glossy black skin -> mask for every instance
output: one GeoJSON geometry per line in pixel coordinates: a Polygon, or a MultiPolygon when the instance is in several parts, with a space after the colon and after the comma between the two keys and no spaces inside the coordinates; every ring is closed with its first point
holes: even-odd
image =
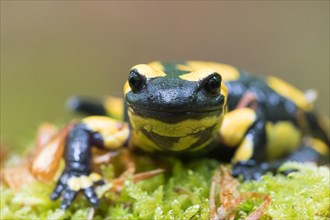
{"type": "MultiPolygon", "coordinates": [[[[265,146],[267,141],[266,138],[266,132],[265,128],[267,121],[275,122],[282,121],[289,121],[296,125],[298,107],[290,100],[278,94],[267,85],[262,77],[249,74],[245,72],[241,72],[239,79],[231,81],[225,83],[228,90],[227,106],[229,111],[235,110],[238,104],[247,91],[253,93],[256,99],[253,103],[250,103],[255,109],[257,116],[257,120],[246,133],[251,134],[253,138],[254,148],[254,153],[251,159],[251,161],[238,163],[233,170],[233,174],[236,175],[242,174],[247,179],[255,179],[256,176],[261,176],[264,171],[257,163],[263,162],[265,158],[266,152],[265,146]],[[257,167],[249,171],[243,171],[244,167],[249,167],[253,165],[257,167]]],[[[221,155],[220,160],[230,161],[232,155],[218,150],[216,155],[221,155]]],[[[219,149],[226,150],[225,146],[219,149]]],[[[275,170],[277,167],[271,168],[275,170]]],[[[244,107],[250,107],[249,105],[244,107]]],[[[283,162],[278,164],[282,164],[283,162]]]]}
{"type": "Polygon", "coordinates": [[[214,94],[210,94],[207,89],[207,84],[211,78],[216,76],[218,76],[221,84],[221,78],[218,74],[214,74],[199,82],[186,81],[176,77],[161,77],[148,80],[143,83],[147,86],[142,86],[139,92],[131,91],[126,94],[126,99],[128,106],[132,108],[143,116],[152,118],[169,123],[176,123],[188,119],[198,119],[207,115],[218,115],[223,111],[224,97],[222,94],[218,93],[214,94]]]}
{"type": "MultiPolygon", "coordinates": [[[[147,119],[154,119],[168,124],[172,124],[192,119],[197,120],[210,116],[219,117],[223,114],[225,98],[223,94],[220,93],[221,77],[218,73],[212,73],[204,79],[199,81],[194,81],[182,80],[179,76],[188,72],[183,71],[177,72],[176,66],[172,65],[171,71],[167,67],[168,75],[165,77],[159,77],[147,79],[135,69],[131,70],[128,81],[132,90],[126,93],[126,99],[128,107],[132,109],[135,114],[147,119]]],[[[181,137],[180,132],[176,133],[176,137],[163,136],[159,135],[154,132],[149,132],[142,126],[138,128],[132,128],[139,130],[150,140],[156,143],[166,155],[172,155],[181,156],[189,154],[187,150],[183,151],[179,151],[173,150],[175,145],[181,137]]],[[[215,130],[215,125],[204,130],[194,134],[194,138],[199,140],[188,148],[190,151],[194,150],[214,136],[215,135],[211,132],[215,130]]]]}
{"type": "MultiPolygon", "coordinates": [[[[253,155],[251,160],[234,164],[233,171],[234,176],[241,175],[246,179],[258,179],[265,171],[275,170],[284,162],[288,160],[304,161],[309,160],[314,161],[319,160],[321,155],[307,146],[303,146],[299,151],[280,160],[264,163],[266,138],[265,124],[268,120],[274,122],[283,120],[290,121],[297,126],[297,114],[298,108],[293,101],[282,96],[277,93],[270,88],[261,77],[253,76],[241,71],[240,77],[236,80],[225,83],[228,89],[228,97],[227,106],[229,111],[234,110],[246,92],[253,92],[256,96],[255,110],[257,115],[257,121],[250,128],[247,133],[252,135],[254,147],[253,155]]],[[[139,88],[148,90],[148,95],[131,92],[126,95],[128,105],[142,115],[164,121],[170,123],[174,123],[189,118],[196,118],[200,117],[199,111],[203,111],[203,117],[206,109],[211,114],[220,114],[224,109],[218,107],[223,105],[223,101],[224,97],[220,94],[212,96],[205,91],[205,84],[207,80],[200,82],[190,82],[176,79],[169,74],[166,78],[156,78],[148,81],[148,86],[139,88]]],[[[95,145],[102,148],[102,139],[99,134],[89,130],[81,123],[73,129],[67,142],[66,153],[66,168],[50,198],[57,199],[63,192],[62,208],[64,209],[68,207],[78,193],[66,188],[66,181],[70,176],[88,175],[91,171],[91,153],[90,146],[95,145]]],[[[101,104],[96,102],[89,102],[83,99],[78,99],[78,101],[73,109],[93,115],[99,115],[103,113],[100,107],[101,104]]],[[[222,160],[229,161],[235,151],[235,148],[228,149],[224,146],[217,144],[215,148],[204,149],[210,156],[222,160]]],[[[326,138],[322,138],[329,146],[329,141],[326,134],[323,134],[314,116],[314,113],[306,113],[306,117],[314,133],[326,138]]],[[[95,206],[99,203],[92,186],[91,189],[86,189],[84,192],[91,204],[95,206]]],[[[219,143],[216,136],[214,141],[219,143]]]]}
{"type": "Polygon", "coordinates": [[[236,108],[237,104],[247,91],[251,92],[256,95],[257,103],[257,109],[260,109],[267,121],[275,122],[280,121],[290,121],[296,125],[297,114],[298,108],[293,101],[284,97],[280,95],[269,87],[265,82],[263,78],[259,76],[251,75],[245,72],[241,72],[241,75],[239,79],[234,81],[226,82],[226,85],[228,89],[228,102],[227,104],[230,111],[236,108]]]}
{"type": "MultiPolygon", "coordinates": [[[[63,196],[61,204],[61,208],[64,209],[68,208],[77,195],[78,191],[71,190],[66,184],[68,179],[75,176],[79,176],[84,175],[88,176],[92,171],[92,157],[91,146],[95,146],[101,148],[103,147],[103,143],[102,138],[99,133],[93,132],[88,129],[84,124],[79,124],[74,127],[69,136],[67,142],[71,144],[66,144],[65,153],[65,161],[66,167],[64,171],[59,179],[55,188],[50,197],[52,200],[56,200],[63,192],[63,196]]],[[[83,190],[86,197],[93,206],[98,206],[98,201],[97,196],[94,190],[94,187],[90,187],[83,190]]],[[[96,184],[103,184],[103,181],[101,181],[96,184]]]]}
{"type": "Polygon", "coordinates": [[[273,122],[284,121],[289,121],[298,127],[300,126],[298,121],[303,117],[307,124],[308,128],[302,128],[304,129],[313,136],[318,138],[322,140],[329,146],[330,146],[329,134],[320,126],[317,112],[314,111],[300,112],[303,115],[299,115],[299,111],[301,111],[295,103],[291,100],[287,98],[282,96],[268,86],[265,82],[264,78],[259,76],[249,74],[249,73],[242,71],[238,80],[231,81],[226,83],[228,90],[228,99],[227,104],[229,111],[234,110],[239,102],[246,92],[252,92],[256,97],[256,109],[258,116],[262,120],[273,122]]]}
{"type": "MultiPolygon", "coordinates": [[[[175,123],[190,118],[197,118],[210,114],[218,115],[224,110],[218,106],[222,106],[224,97],[221,95],[211,96],[205,92],[205,84],[209,78],[201,82],[193,82],[180,80],[174,76],[179,74],[175,70],[168,65],[168,71],[173,73],[173,76],[157,78],[145,82],[149,86],[140,88],[147,91],[140,93],[129,92],[126,97],[128,105],[132,107],[136,112],[148,117],[153,118],[170,123],[175,123]],[[203,115],[198,113],[203,110],[203,115]],[[209,110],[209,114],[204,112],[209,110]]],[[[266,138],[265,125],[267,121],[275,122],[280,121],[289,121],[298,126],[297,119],[297,114],[298,108],[293,101],[280,95],[275,91],[270,88],[262,77],[249,74],[246,72],[242,71],[239,78],[225,83],[228,89],[228,93],[227,106],[229,111],[234,110],[241,99],[248,91],[256,95],[256,106],[257,120],[247,132],[253,135],[254,149],[254,153],[252,160],[260,163],[264,161],[266,138]]],[[[230,161],[236,149],[234,148],[229,149],[225,146],[221,146],[216,139],[215,144],[211,144],[206,148],[202,150],[211,157],[224,161],[230,161]]],[[[95,100],[91,102],[89,99],[79,98],[74,101],[80,101],[81,104],[76,105],[72,110],[86,113],[88,115],[101,115],[99,109],[102,104],[95,100]],[[95,107],[93,113],[93,104],[95,107]]],[[[329,146],[329,141],[317,122],[314,112],[305,112],[307,118],[316,137],[321,137],[329,146]]],[[[254,171],[243,173],[243,176],[247,179],[251,179],[254,171]]],[[[184,153],[185,156],[194,157],[194,154],[190,154],[184,153]]],[[[204,152],[197,152],[196,155],[200,156],[204,152]]],[[[126,121],[129,121],[126,115],[126,121]]],[[[187,73],[183,71],[181,74],[187,73]]]]}
{"type": "Polygon", "coordinates": [[[289,121],[293,124],[298,127],[299,125],[298,121],[300,117],[305,117],[309,127],[309,132],[315,137],[317,137],[324,141],[330,147],[330,142],[327,135],[317,121],[317,114],[314,112],[303,112],[304,116],[298,115],[299,109],[293,101],[287,98],[282,96],[268,86],[262,77],[249,74],[245,72],[241,72],[240,79],[225,83],[228,89],[228,100],[227,104],[229,111],[234,110],[241,99],[245,95],[247,91],[252,92],[256,97],[256,102],[254,107],[258,116],[258,119],[253,127],[247,132],[253,134],[254,150],[254,154],[250,160],[238,163],[234,165],[232,173],[235,177],[241,175],[246,179],[259,179],[263,173],[270,171],[275,172],[285,161],[310,162],[317,162],[322,164],[330,162],[327,155],[321,155],[310,146],[303,142],[297,151],[281,159],[267,162],[263,162],[264,158],[262,156],[266,154],[265,147],[267,141],[266,137],[265,126],[267,121],[273,122],[284,121],[289,121]]]}
{"type": "Polygon", "coordinates": [[[89,97],[81,97],[77,96],[79,97],[72,97],[67,101],[67,105],[69,109],[73,110],[78,113],[78,112],[81,113],[91,115],[103,115],[103,116],[107,115],[107,111],[104,106],[102,99],[97,99],[89,97]]]}

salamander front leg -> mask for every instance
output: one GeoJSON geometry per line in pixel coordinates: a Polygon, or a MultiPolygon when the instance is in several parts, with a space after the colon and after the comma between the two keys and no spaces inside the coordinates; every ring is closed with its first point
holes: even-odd
{"type": "Polygon", "coordinates": [[[241,175],[247,180],[254,179],[259,179],[264,173],[268,171],[269,167],[264,163],[259,163],[264,160],[265,154],[266,137],[265,124],[264,120],[257,120],[252,126],[246,134],[243,139],[232,159],[234,165],[232,173],[235,177],[241,175]]]}
{"type": "Polygon", "coordinates": [[[265,172],[264,167],[260,167],[258,163],[264,159],[265,155],[266,134],[264,117],[253,109],[247,108],[240,108],[228,113],[227,113],[220,131],[220,136],[223,144],[229,148],[236,149],[231,161],[234,165],[232,172],[234,176],[242,175],[246,179],[258,179],[265,172]]]}
{"type": "Polygon", "coordinates": [[[269,171],[274,173],[279,172],[285,175],[290,173],[300,171],[296,169],[279,170],[280,166],[289,161],[302,163],[309,162],[320,164],[320,165],[329,163],[329,150],[327,145],[321,140],[316,138],[308,137],[309,138],[304,138],[302,142],[297,150],[280,159],[274,160],[267,162],[265,162],[258,164],[265,172],[269,171]]]}
{"type": "Polygon", "coordinates": [[[92,206],[98,206],[98,199],[93,186],[103,183],[102,177],[99,174],[92,172],[92,156],[91,147],[94,146],[101,148],[106,148],[111,150],[115,150],[124,146],[129,136],[129,130],[127,124],[106,117],[98,116],[94,116],[86,118],[72,129],[69,135],[65,151],[65,169],[59,179],[55,188],[50,197],[53,201],[62,195],[61,208],[64,209],[68,208],[79,192],[82,191],[92,206]]]}

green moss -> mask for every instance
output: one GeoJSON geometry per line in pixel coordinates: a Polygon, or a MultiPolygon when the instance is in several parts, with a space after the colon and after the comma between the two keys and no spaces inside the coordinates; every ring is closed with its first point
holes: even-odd
{"type": "Polygon", "coordinates": [[[281,167],[280,170],[294,169],[301,170],[298,172],[293,172],[287,176],[279,175],[274,176],[268,175],[263,176],[260,182],[255,181],[243,183],[240,187],[240,191],[253,191],[270,194],[272,199],[272,204],[267,211],[267,215],[275,219],[330,219],[330,177],[329,168],[324,166],[322,167],[318,167],[312,164],[306,165],[299,163],[288,162],[281,167]]]}
{"type": "MultiPolygon", "coordinates": [[[[136,183],[129,179],[125,181],[123,190],[119,193],[108,191],[113,186],[109,184],[98,188],[97,193],[102,197],[100,207],[95,210],[94,219],[209,219],[209,201],[210,185],[213,174],[219,163],[209,159],[204,159],[184,164],[175,158],[168,158],[164,162],[168,168],[166,172],[146,180],[136,183]]],[[[286,219],[330,219],[330,211],[329,167],[317,167],[311,164],[306,165],[295,163],[287,163],[280,169],[299,169],[300,172],[291,173],[288,177],[280,175],[264,175],[261,181],[243,182],[238,189],[242,192],[259,192],[271,195],[272,201],[263,218],[286,219]]],[[[86,219],[91,210],[87,201],[80,194],[74,203],[66,212],[59,209],[59,202],[53,202],[47,199],[54,185],[35,182],[21,188],[17,193],[6,187],[1,186],[1,219],[86,219]]],[[[250,199],[239,205],[239,217],[245,217],[261,204],[262,200],[254,200],[250,199]]],[[[111,177],[115,176],[113,167],[110,165],[102,168],[102,172],[107,172],[106,176],[111,177]]],[[[149,160],[142,160],[147,169],[154,169],[160,167],[149,160]]]]}

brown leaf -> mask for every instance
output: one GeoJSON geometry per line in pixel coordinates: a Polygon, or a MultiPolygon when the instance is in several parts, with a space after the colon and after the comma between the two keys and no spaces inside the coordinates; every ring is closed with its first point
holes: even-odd
{"type": "Polygon", "coordinates": [[[58,130],[56,126],[50,123],[42,123],[39,127],[37,133],[37,135],[35,143],[35,152],[39,152],[50,140],[57,132],[57,130],[58,130]]]}
{"type": "Polygon", "coordinates": [[[219,189],[221,182],[221,177],[220,179],[221,172],[220,174],[220,169],[217,169],[215,172],[215,173],[212,178],[210,193],[209,203],[210,213],[210,219],[213,220],[219,220],[219,217],[217,213],[217,207],[216,197],[215,197],[218,192],[219,192],[220,188],[219,189]]]}
{"type": "MultiPolygon", "coordinates": [[[[134,183],[136,183],[140,181],[148,179],[157,175],[164,172],[164,170],[162,169],[156,169],[154,170],[153,170],[136,174],[134,174],[131,178],[134,183]]],[[[124,183],[127,178],[128,177],[118,177],[120,178],[113,179],[109,181],[113,186],[111,189],[111,191],[115,191],[118,192],[122,190],[123,186],[124,183]]]]}
{"type": "Polygon", "coordinates": [[[118,155],[120,153],[117,151],[111,151],[109,152],[105,152],[107,153],[101,152],[104,154],[100,155],[95,155],[93,159],[93,163],[96,165],[102,164],[106,164],[110,162],[111,158],[112,158],[118,155]]]}
{"type": "Polygon", "coordinates": [[[209,202],[210,210],[210,219],[217,219],[215,220],[224,219],[233,219],[235,216],[235,211],[239,203],[239,193],[237,189],[239,182],[231,175],[231,171],[225,166],[221,165],[216,171],[212,179],[210,194],[210,204],[209,202]],[[219,203],[222,205],[219,207],[219,203]],[[218,194],[218,197],[215,196],[218,194]]]}
{"type": "Polygon", "coordinates": [[[270,205],[271,201],[271,197],[270,195],[266,195],[265,199],[261,205],[251,213],[249,214],[251,215],[247,216],[246,220],[256,220],[261,218],[265,213],[266,208],[270,205]]]}
{"type": "Polygon", "coordinates": [[[220,195],[221,203],[225,210],[228,209],[232,208],[236,208],[238,204],[237,203],[237,198],[239,198],[239,193],[237,189],[239,185],[239,183],[231,174],[230,170],[227,168],[223,166],[220,167],[221,171],[221,186],[220,195]]]}
{"type": "Polygon", "coordinates": [[[239,182],[231,175],[231,171],[227,168],[223,166],[220,166],[221,176],[220,198],[221,205],[219,209],[218,208],[218,213],[219,219],[234,219],[235,215],[235,212],[240,202],[238,198],[240,194],[239,193],[237,189],[239,185],[239,182]]]}
{"type": "Polygon", "coordinates": [[[52,180],[57,170],[63,154],[66,140],[67,136],[72,128],[74,127],[75,123],[71,123],[62,129],[54,135],[51,138],[44,146],[40,147],[40,151],[36,153],[32,161],[31,170],[32,174],[40,181],[48,181],[52,180]]]}
{"type": "Polygon", "coordinates": [[[264,215],[264,211],[266,207],[270,204],[270,196],[262,193],[254,192],[249,192],[239,193],[238,189],[239,183],[231,174],[230,170],[222,165],[216,170],[212,180],[210,192],[210,219],[215,220],[222,220],[235,219],[238,209],[239,205],[243,202],[249,199],[259,199],[265,201],[246,218],[250,220],[258,219],[264,215]],[[219,197],[216,197],[217,193],[219,193],[219,197]],[[221,204],[220,208],[218,203],[221,204]]]}

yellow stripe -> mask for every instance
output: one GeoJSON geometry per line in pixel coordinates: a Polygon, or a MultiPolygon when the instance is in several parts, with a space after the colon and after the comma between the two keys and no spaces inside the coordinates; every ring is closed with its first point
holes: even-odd
{"type": "Polygon", "coordinates": [[[300,108],[306,111],[310,110],[313,106],[313,103],[309,102],[306,98],[303,92],[300,91],[300,90],[286,82],[278,78],[272,76],[268,76],[266,81],[269,86],[275,91],[281,95],[292,101],[300,108]]]}
{"type": "Polygon", "coordinates": [[[174,137],[181,137],[200,132],[221,122],[218,116],[211,116],[200,119],[189,119],[176,123],[167,123],[154,119],[150,118],[146,118],[133,114],[132,109],[129,109],[128,113],[132,124],[133,128],[143,127],[146,131],[154,133],[161,136],[174,137]]]}
{"type": "Polygon", "coordinates": [[[321,140],[317,138],[310,138],[308,141],[310,146],[315,150],[322,155],[327,156],[329,156],[329,147],[321,140]]]}
{"type": "MultiPolygon", "coordinates": [[[[182,151],[189,148],[193,145],[198,141],[200,137],[196,137],[197,133],[214,126],[214,130],[210,136],[210,138],[214,138],[218,132],[220,128],[222,121],[223,117],[223,113],[218,116],[210,116],[200,119],[189,119],[176,123],[168,123],[160,121],[155,119],[149,118],[145,118],[141,116],[134,114],[132,109],[129,109],[128,113],[133,129],[133,134],[132,141],[131,145],[136,146],[144,150],[149,151],[165,150],[167,146],[159,146],[140,131],[140,129],[143,129],[150,133],[165,137],[173,137],[178,138],[177,142],[172,144],[169,150],[174,151],[182,151]]],[[[210,140],[206,140],[207,143],[200,144],[202,145],[197,148],[200,149],[208,144],[210,140]]]]}
{"type": "Polygon", "coordinates": [[[179,140],[179,141],[172,146],[171,150],[176,151],[182,151],[190,147],[194,144],[199,140],[199,138],[192,135],[189,136],[183,137],[182,136],[179,140]]]}
{"type": "MultiPolygon", "coordinates": [[[[142,149],[148,152],[158,151],[162,151],[166,149],[166,145],[163,149],[159,146],[140,131],[137,129],[135,129],[133,134],[132,143],[130,143],[134,146],[137,146],[142,149]]],[[[190,147],[199,141],[199,138],[192,134],[187,136],[180,137],[178,141],[171,146],[168,150],[179,152],[180,151],[189,150],[190,147]]],[[[210,135],[211,138],[203,143],[199,146],[198,147],[193,149],[193,151],[196,151],[201,149],[210,144],[211,142],[214,138],[220,126],[220,124],[214,128],[214,130],[213,135],[210,135]]]]}
{"type": "Polygon", "coordinates": [[[220,92],[223,96],[224,94],[225,99],[224,104],[224,106],[226,106],[228,95],[228,89],[223,81],[221,84],[221,91],[220,92]]]}
{"type": "Polygon", "coordinates": [[[136,146],[143,150],[147,152],[161,151],[161,148],[160,148],[152,141],[140,131],[138,130],[133,130],[132,137],[130,140],[131,140],[130,147],[136,147],[136,146]]]}

